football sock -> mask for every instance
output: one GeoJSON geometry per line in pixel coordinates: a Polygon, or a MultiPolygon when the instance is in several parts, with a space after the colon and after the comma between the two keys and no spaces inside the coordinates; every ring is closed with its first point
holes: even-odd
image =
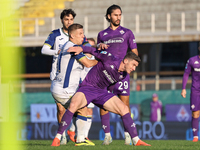
{"type": "Polygon", "coordinates": [[[197,136],[199,123],[198,120],[198,118],[193,118],[192,116],[192,126],[193,136],[197,136]]]}
{"type": "Polygon", "coordinates": [[[77,133],[77,138],[76,142],[83,142],[85,138],[84,134],[85,132],[84,128],[85,130],[85,126],[87,121],[87,117],[79,115],[77,115],[76,119],[77,133]]]}
{"type": "Polygon", "coordinates": [[[88,137],[89,131],[91,127],[92,121],[92,117],[93,116],[89,115],[87,117],[87,122],[85,124],[85,137],[88,137]]]}
{"type": "Polygon", "coordinates": [[[58,129],[57,133],[62,134],[70,124],[73,116],[73,113],[68,110],[66,110],[65,114],[63,116],[60,124],[58,129]]]}
{"type": "Polygon", "coordinates": [[[110,131],[110,116],[108,112],[107,114],[103,115],[101,115],[101,121],[102,127],[104,131],[104,133],[109,133],[110,131]]]}
{"type": "Polygon", "coordinates": [[[135,137],[138,136],[136,126],[132,119],[130,115],[130,113],[129,113],[125,114],[125,115],[121,117],[125,128],[126,128],[129,133],[132,139],[133,138],[135,137]]]}
{"type": "Polygon", "coordinates": [[[76,117],[73,117],[73,120],[69,129],[70,131],[74,131],[75,133],[75,127],[76,129],[74,122],[76,122],[75,119],[76,121],[76,117]]]}

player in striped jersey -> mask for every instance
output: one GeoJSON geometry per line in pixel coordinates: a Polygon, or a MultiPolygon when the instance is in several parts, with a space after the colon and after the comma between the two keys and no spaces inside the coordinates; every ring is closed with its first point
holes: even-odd
{"type": "MultiPolygon", "coordinates": [[[[58,63],[56,76],[52,82],[51,88],[51,92],[56,102],[61,104],[67,109],[68,106],[70,102],[70,99],[72,96],[76,91],[80,82],[81,74],[85,66],[89,68],[97,64],[97,60],[90,60],[82,53],[78,55],[74,55],[71,53],[67,52],[68,47],[74,47],[72,46],[82,45],[84,38],[83,30],[83,26],[79,24],[73,24],[68,28],[69,32],[69,41],[65,43],[58,58],[58,63]]],[[[86,107],[77,111],[77,118],[79,118],[79,126],[77,126],[77,137],[76,142],[80,143],[82,138],[84,135],[85,121],[87,121],[87,109],[86,107]]],[[[93,143],[87,140],[86,139],[88,145],[94,145],[93,143]]]]}
{"type": "MultiPolygon", "coordinates": [[[[60,17],[62,25],[63,25],[62,28],[57,29],[52,31],[49,35],[44,44],[41,51],[42,54],[53,56],[52,67],[50,75],[50,79],[52,80],[54,79],[56,75],[57,65],[58,56],[61,50],[61,49],[66,42],[69,41],[68,28],[68,27],[74,23],[74,19],[76,15],[76,13],[71,9],[64,9],[61,14],[60,17]]],[[[59,103],[55,103],[57,104],[57,115],[58,123],[60,123],[62,117],[65,112],[65,108],[59,103]]],[[[61,143],[62,144],[66,144],[67,141],[65,132],[63,133],[63,137],[61,143]]],[[[87,45],[89,45],[85,37],[83,43],[87,45]]]]}

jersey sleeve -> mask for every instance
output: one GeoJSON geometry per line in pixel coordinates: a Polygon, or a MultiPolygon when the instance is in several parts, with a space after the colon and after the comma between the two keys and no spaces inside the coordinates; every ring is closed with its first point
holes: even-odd
{"type": "Polygon", "coordinates": [[[56,38],[56,37],[60,35],[59,29],[52,31],[49,35],[45,42],[43,43],[46,45],[48,45],[52,48],[55,42],[56,38]]]}
{"type": "Polygon", "coordinates": [[[136,42],[135,37],[131,30],[129,30],[128,33],[129,36],[128,41],[128,45],[131,50],[133,49],[137,49],[137,46],[136,42]]]}
{"type": "Polygon", "coordinates": [[[190,59],[189,59],[186,64],[184,73],[182,83],[182,89],[185,89],[186,87],[187,81],[192,68],[191,64],[192,64],[190,59]]]}
{"type": "Polygon", "coordinates": [[[97,46],[100,42],[101,44],[101,34],[100,33],[102,32],[99,32],[97,38],[97,46]]]}

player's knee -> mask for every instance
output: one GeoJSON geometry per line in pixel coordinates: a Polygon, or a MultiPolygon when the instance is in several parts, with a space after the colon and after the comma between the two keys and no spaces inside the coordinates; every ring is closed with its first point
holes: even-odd
{"type": "Polygon", "coordinates": [[[199,113],[192,113],[192,117],[195,118],[199,118],[199,113]]]}
{"type": "Polygon", "coordinates": [[[56,108],[59,108],[57,110],[58,114],[64,115],[62,114],[64,114],[66,110],[63,106],[61,108],[60,106],[56,108]]]}
{"type": "Polygon", "coordinates": [[[121,113],[120,115],[122,116],[128,113],[129,113],[129,109],[128,106],[124,105],[120,108],[121,110],[120,109],[121,113]]]}

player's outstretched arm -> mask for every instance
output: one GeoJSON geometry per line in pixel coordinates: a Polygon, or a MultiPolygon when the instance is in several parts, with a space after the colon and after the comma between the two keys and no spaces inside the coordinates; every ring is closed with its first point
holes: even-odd
{"type": "Polygon", "coordinates": [[[89,68],[94,66],[99,62],[96,60],[90,60],[86,57],[83,58],[79,60],[85,67],[89,68]]]}
{"type": "Polygon", "coordinates": [[[108,48],[110,46],[108,45],[103,43],[99,43],[97,46],[98,50],[103,50],[108,48]]]}
{"type": "Polygon", "coordinates": [[[51,46],[47,46],[49,45],[44,44],[41,50],[41,53],[45,55],[58,55],[59,54],[61,50],[53,50],[49,47],[51,46]]]}
{"type": "Polygon", "coordinates": [[[75,56],[76,55],[80,54],[83,50],[82,47],[71,47],[66,51],[69,52],[75,52],[75,56]]]}
{"type": "Polygon", "coordinates": [[[186,98],[186,89],[182,89],[182,90],[181,94],[183,98],[186,98]]]}

